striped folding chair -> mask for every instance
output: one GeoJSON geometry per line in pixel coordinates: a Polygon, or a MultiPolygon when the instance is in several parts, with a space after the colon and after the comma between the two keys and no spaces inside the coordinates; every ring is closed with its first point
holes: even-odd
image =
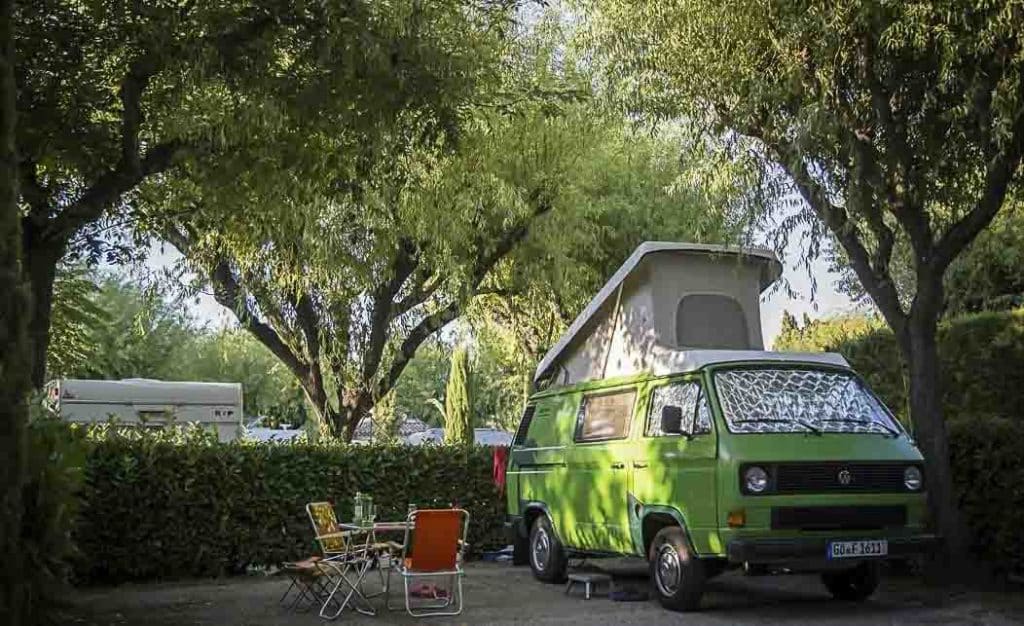
{"type": "Polygon", "coordinates": [[[364,541],[356,541],[357,531],[340,530],[333,507],[330,502],[315,502],[307,504],[306,509],[314,529],[315,536],[324,557],[316,561],[316,565],[329,580],[329,591],[324,598],[319,615],[326,619],[335,619],[348,607],[364,614],[371,615],[376,614],[362,590],[363,579],[373,559],[369,542],[371,534],[362,533],[364,541]],[[345,593],[345,598],[338,600],[339,592],[345,593]]]}

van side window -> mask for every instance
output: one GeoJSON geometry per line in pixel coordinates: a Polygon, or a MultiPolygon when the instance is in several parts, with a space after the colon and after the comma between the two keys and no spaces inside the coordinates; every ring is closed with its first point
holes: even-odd
{"type": "Polygon", "coordinates": [[[711,433],[712,428],[711,423],[712,421],[710,407],[707,394],[702,391],[698,402],[696,418],[695,418],[693,434],[695,435],[711,433]]]}
{"type": "Polygon", "coordinates": [[[698,434],[710,432],[710,414],[706,409],[707,403],[699,383],[694,381],[685,381],[659,386],[653,390],[645,432],[648,437],[671,436],[676,433],[665,433],[661,431],[662,411],[665,406],[675,406],[680,408],[683,416],[682,425],[682,434],[698,434]]]}
{"type": "Polygon", "coordinates": [[[523,446],[527,440],[527,434],[535,411],[536,405],[528,405],[525,409],[521,419],[520,424],[513,441],[513,446],[523,446]]]}
{"type": "Polygon", "coordinates": [[[633,388],[628,390],[585,396],[581,402],[577,418],[576,441],[595,441],[626,438],[630,419],[635,402],[636,392],[633,388]]]}
{"type": "Polygon", "coordinates": [[[514,442],[516,446],[527,448],[549,447],[559,445],[563,443],[559,438],[557,414],[557,404],[548,399],[528,407],[524,412],[523,420],[514,442]]]}

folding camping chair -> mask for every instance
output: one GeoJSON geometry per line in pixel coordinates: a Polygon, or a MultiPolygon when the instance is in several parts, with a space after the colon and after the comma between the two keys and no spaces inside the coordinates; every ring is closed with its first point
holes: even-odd
{"type": "MultiPolygon", "coordinates": [[[[394,567],[403,578],[406,611],[413,617],[461,614],[463,608],[462,569],[463,552],[467,546],[465,541],[469,522],[469,513],[461,509],[415,510],[409,514],[401,558],[394,567]],[[434,580],[445,577],[452,583],[442,598],[437,596],[436,601],[419,603],[415,608],[411,602],[410,585],[419,579],[434,580]]],[[[388,609],[397,608],[390,605],[390,583],[386,588],[386,605],[388,609]]],[[[387,575],[390,580],[390,568],[387,575]]]]}
{"type": "Polygon", "coordinates": [[[306,509],[314,529],[316,539],[324,556],[315,562],[320,571],[330,580],[329,591],[323,599],[320,616],[326,619],[334,619],[351,604],[351,608],[366,615],[375,615],[374,610],[361,588],[363,580],[375,557],[370,544],[372,532],[349,530],[340,530],[333,507],[329,502],[308,503],[306,509]],[[345,598],[339,602],[336,597],[343,586],[348,588],[345,598]],[[332,613],[328,613],[328,607],[334,603],[336,610],[332,613]],[[359,535],[363,535],[363,540],[359,542],[359,535]]]}
{"type": "Polygon", "coordinates": [[[290,583],[278,603],[283,604],[291,596],[291,601],[287,604],[288,610],[307,610],[311,606],[321,604],[329,591],[325,582],[326,578],[316,562],[321,558],[315,556],[301,561],[283,563],[279,574],[288,576],[290,583]]]}

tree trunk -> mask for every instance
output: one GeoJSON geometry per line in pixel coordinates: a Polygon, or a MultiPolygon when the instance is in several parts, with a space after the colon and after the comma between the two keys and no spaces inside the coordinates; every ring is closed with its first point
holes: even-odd
{"type": "Polygon", "coordinates": [[[342,405],[340,409],[335,409],[328,399],[326,392],[318,377],[311,377],[300,381],[308,399],[313,407],[322,426],[326,428],[330,436],[345,442],[351,442],[355,431],[360,421],[368,416],[374,405],[373,401],[368,394],[355,391],[344,391],[339,394],[342,405]]]}
{"type": "Polygon", "coordinates": [[[347,443],[352,441],[355,431],[360,423],[364,418],[368,417],[373,407],[373,403],[359,402],[355,406],[344,409],[336,419],[335,426],[336,431],[341,439],[347,443]]]}
{"type": "Polygon", "coordinates": [[[30,389],[29,364],[30,355],[26,332],[29,316],[29,307],[21,266],[21,239],[17,181],[17,154],[15,142],[16,117],[12,22],[13,0],[0,0],[0,295],[0,428],[0,554],[2,558],[0,569],[0,623],[16,626],[29,621],[32,594],[25,580],[26,554],[21,538],[23,523],[23,486],[26,479],[26,431],[28,416],[27,396],[30,389]]]}
{"type": "Polygon", "coordinates": [[[31,232],[26,232],[24,239],[26,245],[24,250],[25,268],[31,290],[32,313],[28,331],[32,355],[31,382],[35,389],[41,389],[46,382],[46,369],[49,344],[54,285],[58,265],[64,256],[65,244],[38,240],[31,232]]]}
{"type": "Polygon", "coordinates": [[[952,572],[969,561],[968,535],[959,509],[952,476],[947,432],[941,398],[941,385],[937,344],[937,312],[932,315],[911,315],[908,321],[906,335],[901,344],[908,367],[910,390],[909,404],[913,432],[925,459],[925,480],[929,507],[935,529],[944,539],[945,571],[952,572]]]}

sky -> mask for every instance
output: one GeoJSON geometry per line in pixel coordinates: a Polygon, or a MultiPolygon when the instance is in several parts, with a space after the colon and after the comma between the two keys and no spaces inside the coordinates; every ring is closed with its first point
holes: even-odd
{"type": "MultiPolygon", "coordinates": [[[[838,292],[835,287],[838,276],[828,271],[827,263],[821,258],[812,263],[810,272],[799,263],[799,253],[795,248],[788,251],[783,260],[783,277],[789,281],[793,294],[789,294],[780,289],[764,297],[761,304],[761,321],[765,347],[770,349],[780,329],[783,311],[788,311],[800,319],[805,313],[812,319],[834,316],[854,310],[857,306],[846,296],[838,292]],[[812,276],[818,285],[812,301],[811,294],[812,276]]],[[[231,312],[217,303],[210,293],[200,293],[185,304],[199,322],[214,328],[233,326],[236,320],[231,312]]],[[[182,257],[171,246],[153,246],[148,261],[148,269],[158,271],[173,265],[182,257]]]]}
{"type": "Polygon", "coordinates": [[[826,261],[820,258],[813,262],[809,274],[807,269],[802,266],[797,266],[795,260],[798,255],[794,251],[783,260],[784,267],[783,276],[788,279],[794,293],[792,297],[780,289],[763,299],[761,305],[761,322],[765,346],[770,349],[780,330],[783,311],[788,311],[800,319],[805,313],[812,319],[831,317],[856,310],[858,306],[846,296],[836,290],[837,274],[829,272],[826,261]],[[816,292],[811,300],[811,276],[816,283],[816,292]]]}

